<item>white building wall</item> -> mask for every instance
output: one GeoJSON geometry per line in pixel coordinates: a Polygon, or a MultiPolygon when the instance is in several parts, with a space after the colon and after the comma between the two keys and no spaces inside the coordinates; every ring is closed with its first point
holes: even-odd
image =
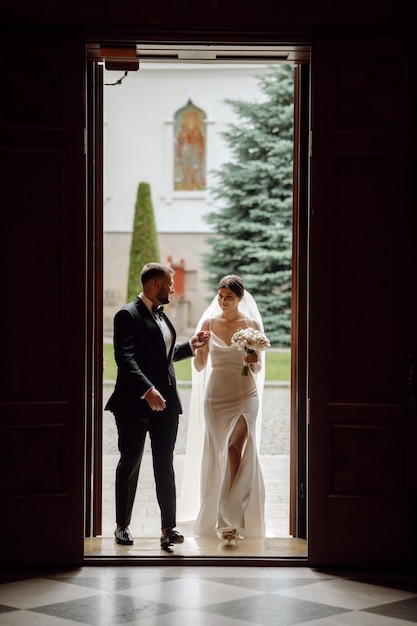
{"type": "Polygon", "coordinates": [[[232,157],[221,135],[228,125],[237,121],[230,106],[224,103],[225,98],[260,101],[265,97],[259,89],[258,77],[267,68],[261,65],[161,64],[143,63],[139,71],[128,74],[119,85],[113,85],[124,73],[104,71],[104,320],[105,332],[111,332],[113,314],[125,303],[131,235],[137,191],[140,182],[149,183],[151,192],[162,262],[171,256],[175,264],[184,259],[186,278],[184,302],[179,307],[174,303],[169,312],[178,330],[195,325],[209,297],[215,295],[208,293],[201,256],[207,249],[206,238],[210,230],[204,219],[204,215],[219,208],[209,190],[215,183],[212,173],[232,157]],[[174,132],[173,125],[175,112],[189,101],[205,111],[207,123],[207,192],[173,192],[174,132]]]}

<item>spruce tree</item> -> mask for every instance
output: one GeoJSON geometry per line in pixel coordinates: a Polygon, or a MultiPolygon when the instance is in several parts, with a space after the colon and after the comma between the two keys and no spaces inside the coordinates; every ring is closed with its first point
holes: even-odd
{"type": "Polygon", "coordinates": [[[143,267],[146,263],[154,261],[160,262],[160,254],[150,189],[150,185],[142,181],[138,187],[130,252],[130,258],[128,278],[127,297],[127,301],[132,301],[136,296],[140,290],[140,273],[143,267]]]}
{"type": "Polygon", "coordinates": [[[220,202],[220,209],[207,215],[207,222],[212,226],[214,235],[208,239],[211,249],[203,260],[209,276],[208,282],[212,290],[216,289],[218,280],[224,275],[234,273],[239,274],[256,300],[263,318],[266,333],[273,346],[290,346],[291,310],[292,200],[293,162],[293,95],[294,71],[291,65],[272,66],[259,80],[260,86],[266,97],[261,103],[229,99],[224,101],[231,106],[237,117],[238,122],[229,125],[223,135],[231,151],[232,159],[215,172],[217,183],[211,191],[220,202]]]}

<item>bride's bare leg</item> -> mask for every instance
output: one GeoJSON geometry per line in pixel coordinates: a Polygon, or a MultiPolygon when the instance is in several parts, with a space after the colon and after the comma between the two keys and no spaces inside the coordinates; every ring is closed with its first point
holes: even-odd
{"type": "MultiPolygon", "coordinates": [[[[246,421],[243,416],[240,416],[229,439],[228,451],[230,468],[230,488],[231,488],[235,479],[241,460],[244,447],[247,440],[247,426],[246,421]]],[[[217,533],[220,539],[226,540],[229,544],[234,544],[236,539],[239,539],[237,529],[232,529],[217,533]]]]}
{"type": "Polygon", "coordinates": [[[230,438],[228,450],[230,466],[230,488],[232,486],[241,462],[242,452],[247,439],[247,423],[243,416],[240,416],[230,438]]]}
{"type": "MultiPolygon", "coordinates": [[[[230,470],[230,489],[231,489],[241,462],[243,449],[245,446],[248,436],[248,429],[245,418],[241,415],[237,421],[229,440],[229,446],[228,450],[230,470]]],[[[242,539],[239,536],[236,528],[228,530],[220,531],[217,532],[218,537],[230,543],[234,543],[236,539],[242,539]]]]}

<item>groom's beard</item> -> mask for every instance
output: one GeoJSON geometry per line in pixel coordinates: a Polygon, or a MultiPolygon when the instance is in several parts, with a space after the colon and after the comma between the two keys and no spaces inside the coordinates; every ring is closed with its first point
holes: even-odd
{"type": "Polygon", "coordinates": [[[169,294],[167,294],[162,291],[159,291],[157,295],[158,301],[159,301],[161,305],[169,304],[169,294]]]}

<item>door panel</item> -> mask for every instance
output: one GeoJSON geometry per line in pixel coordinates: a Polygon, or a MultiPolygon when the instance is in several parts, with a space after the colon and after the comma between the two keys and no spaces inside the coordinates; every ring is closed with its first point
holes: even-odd
{"type": "Polygon", "coordinates": [[[306,454],[307,374],[306,369],[307,357],[307,271],[309,188],[308,184],[309,172],[309,156],[308,152],[310,116],[310,65],[300,65],[295,68],[294,97],[294,136],[293,223],[292,277],[291,368],[290,480],[290,509],[289,532],[293,537],[307,538],[306,476],[307,472],[306,454]]]}
{"type": "Polygon", "coordinates": [[[86,87],[87,97],[87,173],[88,233],[88,282],[87,331],[88,339],[87,362],[88,372],[87,376],[88,396],[92,401],[87,403],[86,430],[87,435],[86,448],[85,503],[85,537],[102,535],[102,434],[103,410],[102,393],[103,371],[103,216],[103,66],[96,63],[88,62],[86,87]]]}
{"type": "Polygon", "coordinates": [[[1,566],[13,568],[81,562],[83,553],[83,529],[82,498],[84,465],[85,355],[85,191],[83,81],[83,44],[76,39],[46,34],[41,37],[12,31],[1,35],[0,80],[7,97],[0,100],[0,151],[2,162],[2,226],[0,230],[1,286],[7,297],[0,309],[0,327],[3,364],[0,387],[0,506],[3,511],[0,536],[1,566]]]}
{"type": "Polygon", "coordinates": [[[315,41],[312,70],[313,103],[323,103],[313,108],[312,206],[310,232],[310,307],[309,374],[310,417],[309,436],[309,547],[311,564],[360,565],[403,565],[410,562],[412,537],[411,499],[416,487],[417,466],[405,443],[416,435],[416,417],[407,407],[407,356],[416,344],[416,332],[411,313],[415,310],[416,258],[416,240],[410,227],[413,174],[410,157],[414,150],[413,87],[410,49],[402,42],[381,38],[367,41],[357,38],[315,41]],[[386,541],[394,533],[396,540],[386,541]]]}

